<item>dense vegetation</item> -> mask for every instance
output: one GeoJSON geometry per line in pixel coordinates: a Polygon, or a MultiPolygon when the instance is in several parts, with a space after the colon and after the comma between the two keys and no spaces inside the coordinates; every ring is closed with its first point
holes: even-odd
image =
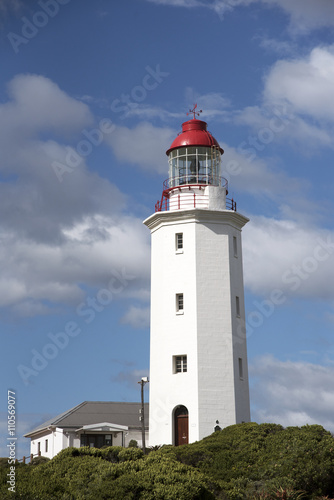
{"type": "Polygon", "coordinates": [[[320,426],[289,427],[285,429],[279,425],[247,423],[228,427],[196,443],[179,447],[165,446],[144,456],[140,448],[109,447],[104,449],[87,448],[71,448],[64,450],[50,461],[38,460],[36,464],[16,465],[16,493],[8,491],[7,476],[7,459],[0,460],[0,499],[41,500],[100,500],[115,499],[119,500],[136,499],[154,500],[165,499],[173,500],[212,499],[240,500],[247,499],[317,499],[334,498],[334,437],[320,426]]]}

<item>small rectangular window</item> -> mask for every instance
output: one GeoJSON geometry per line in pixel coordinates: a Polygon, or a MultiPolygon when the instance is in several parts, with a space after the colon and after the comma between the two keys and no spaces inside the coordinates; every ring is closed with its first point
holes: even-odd
{"type": "Polygon", "coordinates": [[[183,247],[183,233],[176,233],[175,238],[175,249],[177,253],[182,253],[183,247]]]}
{"type": "Polygon", "coordinates": [[[187,355],[176,355],[178,356],[173,356],[173,373],[178,373],[187,372],[187,355]]]}
{"type": "Polygon", "coordinates": [[[238,257],[237,239],[234,235],[233,237],[233,247],[234,257],[238,257]]]}
{"type": "Polygon", "coordinates": [[[176,294],[176,312],[179,313],[183,313],[184,307],[184,302],[183,293],[178,293],[180,294],[176,294]]]}
{"type": "Polygon", "coordinates": [[[45,452],[48,452],[48,439],[46,439],[45,442],[45,452]]]}
{"type": "Polygon", "coordinates": [[[37,447],[37,452],[40,456],[41,450],[41,444],[42,443],[38,442],[37,447]]]}
{"type": "Polygon", "coordinates": [[[240,299],[237,295],[236,297],[236,313],[237,317],[240,317],[240,299]]]}
{"type": "Polygon", "coordinates": [[[242,379],[243,379],[243,367],[242,358],[238,358],[239,370],[239,378],[242,379]]]}

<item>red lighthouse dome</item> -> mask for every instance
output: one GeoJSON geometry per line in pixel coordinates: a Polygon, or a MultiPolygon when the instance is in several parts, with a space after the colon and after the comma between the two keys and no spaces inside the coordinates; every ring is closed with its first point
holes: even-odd
{"type": "Polygon", "coordinates": [[[182,131],[175,139],[172,143],[170,147],[166,152],[167,156],[172,150],[180,148],[193,146],[194,147],[198,146],[201,147],[214,147],[218,149],[222,155],[225,151],[220,147],[217,141],[207,129],[207,123],[203,121],[194,118],[182,124],[182,131]]]}
{"type": "MultiPolygon", "coordinates": [[[[163,206],[170,211],[191,208],[205,208],[226,210],[227,180],[221,176],[221,157],[224,152],[217,141],[207,129],[207,123],[195,118],[200,114],[196,111],[197,105],[189,112],[194,114],[193,119],[187,121],[182,124],[182,132],[176,137],[167,151],[169,167],[169,177],[165,181],[161,201],[156,204],[156,211],[163,211],[163,206]]],[[[234,209],[232,201],[232,211],[234,209]]]]}

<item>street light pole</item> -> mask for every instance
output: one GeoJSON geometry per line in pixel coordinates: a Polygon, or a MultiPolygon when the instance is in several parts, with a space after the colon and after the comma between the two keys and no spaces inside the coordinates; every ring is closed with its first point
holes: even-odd
{"type": "Polygon", "coordinates": [[[141,384],[141,415],[139,418],[141,422],[142,432],[142,446],[144,454],[144,456],[146,452],[145,437],[145,421],[144,416],[145,418],[144,409],[144,385],[149,382],[148,377],[142,377],[140,381],[137,383],[141,384]]]}

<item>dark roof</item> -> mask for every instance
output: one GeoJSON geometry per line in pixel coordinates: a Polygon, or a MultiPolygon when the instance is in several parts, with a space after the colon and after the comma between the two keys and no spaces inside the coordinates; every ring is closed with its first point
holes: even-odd
{"type": "MultiPolygon", "coordinates": [[[[114,424],[140,428],[141,425],[139,420],[141,403],[121,402],[100,402],[86,401],[65,412],[60,414],[49,420],[41,424],[36,428],[25,434],[26,438],[39,431],[46,429],[51,426],[80,428],[85,425],[101,423],[106,422],[114,424]]],[[[145,417],[145,426],[148,426],[148,420],[149,404],[145,403],[144,407],[145,417]]]]}

